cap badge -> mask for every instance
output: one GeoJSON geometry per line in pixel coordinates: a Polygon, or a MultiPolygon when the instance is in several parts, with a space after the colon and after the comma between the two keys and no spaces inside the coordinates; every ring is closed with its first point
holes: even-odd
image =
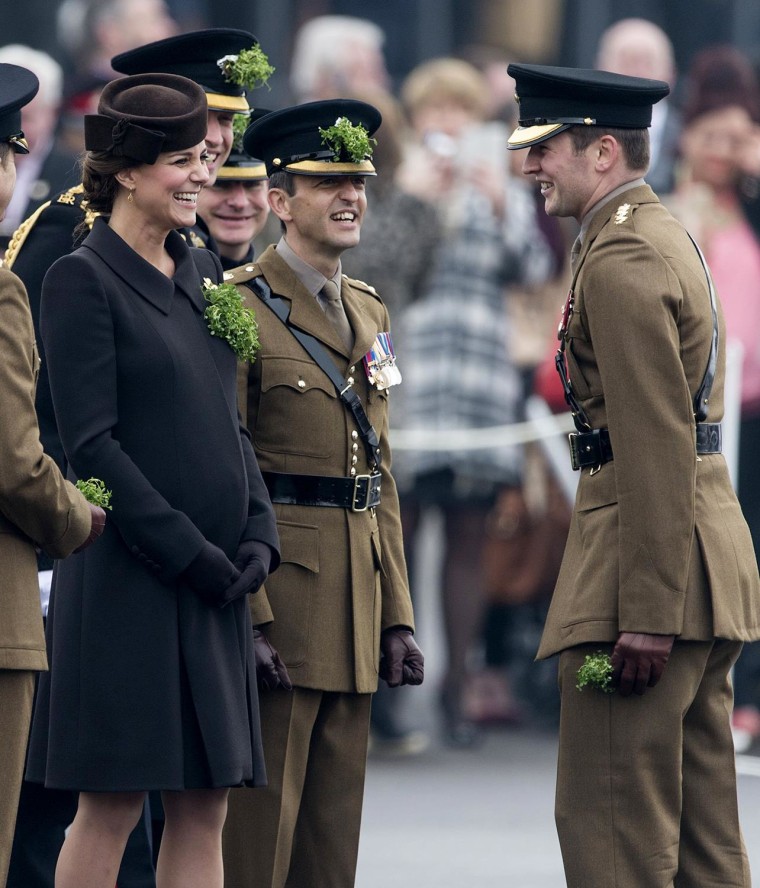
{"type": "Polygon", "coordinates": [[[623,204],[616,210],[614,222],[619,225],[625,222],[628,218],[631,209],[631,205],[627,203],[623,204]]]}

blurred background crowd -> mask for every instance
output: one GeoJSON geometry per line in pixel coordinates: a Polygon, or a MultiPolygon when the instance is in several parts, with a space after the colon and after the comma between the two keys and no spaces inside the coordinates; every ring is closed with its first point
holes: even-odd
{"type": "MultiPolygon", "coordinates": [[[[380,175],[368,182],[369,205],[360,246],[344,255],[343,270],[374,285],[390,308],[395,346],[404,381],[392,406],[394,457],[413,590],[421,582],[418,537],[427,515],[435,514],[440,530],[438,581],[443,630],[439,686],[440,739],[457,747],[473,747],[486,728],[554,724],[558,713],[552,664],[531,662],[567,532],[573,479],[557,469],[550,443],[529,423],[543,412],[562,414],[566,408],[553,369],[554,330],[569,279],[568,250],[577,232],[573,220],[548,218],[539,192],[520,174],[521,152],[506,153],[505,142],[517,110],[507,63],[517,61],[592,67],[668,81],[672,96],[654,107],[650,184],[697,239],[711,267],[741,364],[736,485],[756,546],[760,543],[760,93],[760,4],[753,0],[671,0],[667,3],[612,0],[282,0],[29,0],[4,15],[0,61],[26,65],[40,78],[40,94],[24,111],[23,124],[32,152],[17,159],[18,185],[0,232],[3,249],[20,223],[55,194],[79,181],[77,158],[82,146],[82,115],[94,108],[102,85],[115,76],[108,61],[121,51],[183,31],[219,26],[253,30],[276,70],[264,99],[268,108],[332,97],[359,98],[380,107],[383,117],[374,159],[380,175]]],[[[232,266],[279,239],[279,229],[267,217],[264,183],[234,186],[222,179],[202,214],[232,266]]],[[[377,751],[413,754],[430,742],[404,706],[404,694],[384,689],[375,697],[372,740],[377,751]]],[[[749,644],[736,668],[736,744],[760,750],[760,652],[749,644]]]]}

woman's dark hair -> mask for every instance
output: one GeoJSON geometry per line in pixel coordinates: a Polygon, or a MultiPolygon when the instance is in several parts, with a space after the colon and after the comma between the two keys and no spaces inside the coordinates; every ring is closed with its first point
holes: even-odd
{"type": "Polygon", "coordinates": [[[593,126],[574,126],[569,130],[574,152],[580,154],[599,137],[606,134],[613,136],[620,146],[627,165],[633,171],[647,171],[650,161],[650,148],[649,135],[646,129],[620,128],[606,128],[593,126]]]}
{"type": "Polygon", "coordinates": [[[737,106],[745,109],[754,122],[760,122],[760,84],[751,62],[741,51],[730,45],[716,45],[703,50],[694,57],[686,78],[686,96],[682,111],[684,124],[690,123],[701,115],[729,107],[737,106]]]}
{"type": "MultiPolygon", "coordinates": [[[[82,179],[84,197],[87,201],[87,210],[107,217],[111,215],[114,201],[120,187],[115,175],[117,172],[135,165],[133,161],[104,152],[86,151],[81,159],[82,179]]],[[[87,222],[83,221],[76,227],[75,234],[77,238],[86,233],[89,228],[87,222]]]]}

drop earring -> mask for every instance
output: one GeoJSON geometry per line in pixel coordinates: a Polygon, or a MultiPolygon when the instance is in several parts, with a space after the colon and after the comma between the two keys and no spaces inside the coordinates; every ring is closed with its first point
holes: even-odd
{"type": "Polygon", "coordinates": [[[127,201],[128,199],[128,202],[133,203],[134,199],[133,197],[134,187],[129,190],[127,201]]]}

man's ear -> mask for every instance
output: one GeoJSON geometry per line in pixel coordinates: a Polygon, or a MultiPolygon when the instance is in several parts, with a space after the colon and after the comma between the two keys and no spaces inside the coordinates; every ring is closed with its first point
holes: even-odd
{"type": "Polygon", "coordinates": [[[599,172],[605,172],[614,166],[620,155],[620,146],[616,139],[611,135],[605,133],[599,140],[593,150],[593,157],[595,165],[595,169],[599,172]]]}
{"type": "Polygon", "coordinates": [[[292,216],[290,208],[290,204],[291,196],[287,192],[280,188],[270,188],[268,192],[268,200],[270,208],[281,221],[286,222],[292,221],[292,216]]]}

